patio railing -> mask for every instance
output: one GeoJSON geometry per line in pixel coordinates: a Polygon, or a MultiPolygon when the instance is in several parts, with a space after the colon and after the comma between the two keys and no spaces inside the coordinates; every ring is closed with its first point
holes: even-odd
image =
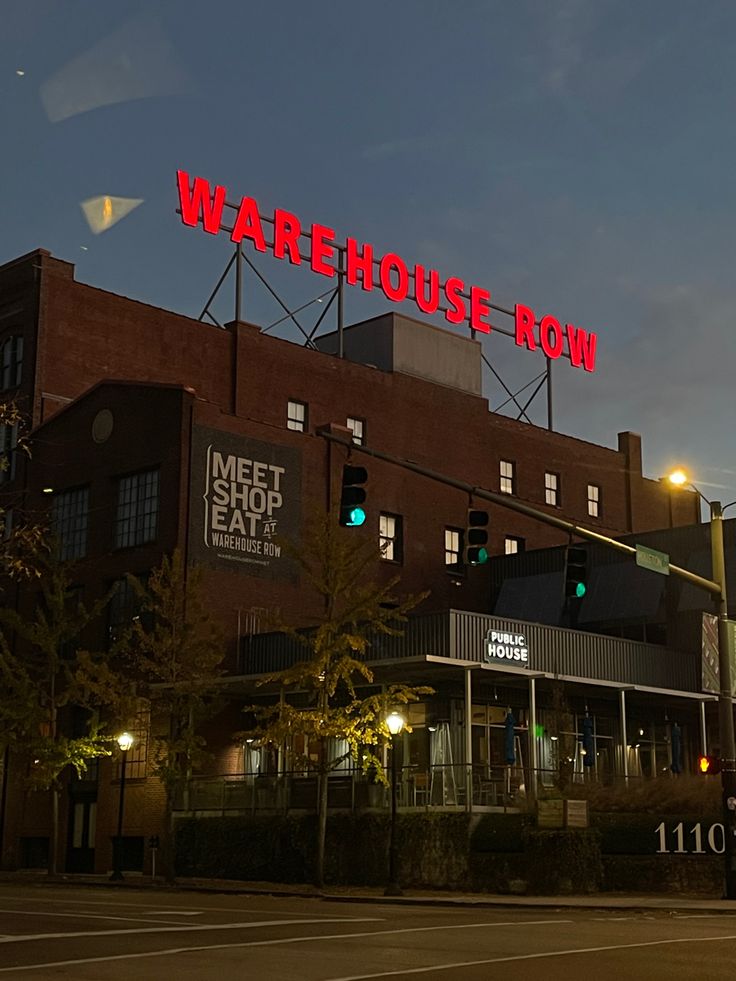
{"type": "MultiPolygon", "coordinates": [[[[277,776],[249,773],[192,777],[175,800],[175,810],[179,813],[251,814],[316,810],[318,802],[318,777],[316,773],[288,772],[277,776]]],[[[403,766],[397,784],[397,805],[404,809],[440,809],[463,810],[468,807],[467,770],[463,764],[427,767],[403,766]]],[[[369,779],[361,770],[341,770],[330,774],[328,784],[328,806],[336,810],[388,809],[390,805],[390,788],[369,779]]],[[[473,808],[515,808],[523,794],[524,773],[518,767],[473,767],[471,796],[473,808]]]]}

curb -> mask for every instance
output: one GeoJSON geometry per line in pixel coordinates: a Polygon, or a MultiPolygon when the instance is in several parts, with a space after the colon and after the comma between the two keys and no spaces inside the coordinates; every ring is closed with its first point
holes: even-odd
{"type": "Polygon", "coordinates": [[[0,872],[0,883],[44,887],[59,886],[101,888],[114,888],[162,893],[194,893],[225,895],[264,896],[279,898],[320,900],[326,902],[425,907],[505,909],[612,911],[682,914],[695,912],[728,915],[736,915],[736,902],[721,899],[695,898],[669,902],[665,897],[640,896],[584,896],[516,897],[461,894],[457,896],[415,895],[392,896],[327,892],[315,889],[306,890],[242,884],[230,886],[225,882],[216,882],[179,880],[170,885],[162,881],[142,880],[134,878],[111,884],[107,878],[78,879],[63,875],[49,879],[46,875],[36,877],[0,872]]]}

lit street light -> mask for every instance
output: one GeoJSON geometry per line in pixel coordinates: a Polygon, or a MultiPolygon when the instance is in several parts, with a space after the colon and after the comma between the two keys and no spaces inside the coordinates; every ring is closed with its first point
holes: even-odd
{"type": "Polygon", "coordinates": [[[405,723],[403,716],[398,711],[392,711],[385,720],[391,735],[391,809],[389,851],[389,881],[383,894],[390,896],[399,896],[403,893],[398,881],[396,826],[397,796],[397,767],[396,763],[397,751],[397,737],[403,730],[405,723]]]}
{"type": "Polygon", "coordinates": [[[689,479],[684,470],[678,469],[668,476],[673,486],[690,486],[709,507],[710,517],[712,578],[721,588],[717,597],[718,603],[719,693],[719,736],[722,761],[721,775],[723,823],[724,827],[725,895],[727,899],[736,899],[736,869],[734,862],[736,855],[736,746],[734,728],[731,661],[730,656],[730,632],[728,626],[727,592],[723,527],[723,508],[719,501],[709,501],[689,479]]]}
{"type": "Polygon", "coordinates": [[[123,881],[124,877],[122,871],[122,839],[124,808],[125,785],[127,754],[134,741],[133,736],[126,731],[120,734],[116,740],[121,751],[121,762],[120,785],[117,831],[113,846],[113,870],[109,881],[123,881]]]}

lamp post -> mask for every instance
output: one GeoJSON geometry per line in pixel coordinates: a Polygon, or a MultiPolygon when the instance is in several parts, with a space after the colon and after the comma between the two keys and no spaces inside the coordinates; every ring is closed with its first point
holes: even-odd
{"type": "Polygon", "coordinates": [[[709,501],[689,479],[685,471],[677,470],[669,475],[670,482],[676,486],[689,485],[709,507],[710,517],[712,578],[720,587],[720,592],[717,596],[718,605],[719,691],[718,697],[720,750],[722,759],[721,778],[723,824],[724,828],[725,898],[736,899],[736,744],[734,729],[733,700],[733,683],[731,667],[723,525],[723,507],[719,501],[709,501]]]}
{"type": "Polygon", "coordinates": [[[116,740],[121,751],[121,763],[120,786],[117,828],[117,832],[113,847],[113,870],[109,881],[123,881],[124,877],[122,871],[122,836],[124,812],[125,786],[127,754],[132,745],[134,740],[132,735],[126,731],[120,734],[116,740]]]}
{"type": "Polygon", "coordinates": [[[398,881],[396,825],[397,801],[397,737],[403,730],[405,723],[403,716],[398,711],[392,711],[385,720],[391,735],[391,808],[389,850],[389,880],[384,892],[385,896],[399,896],[403,893],[398,881]]]}

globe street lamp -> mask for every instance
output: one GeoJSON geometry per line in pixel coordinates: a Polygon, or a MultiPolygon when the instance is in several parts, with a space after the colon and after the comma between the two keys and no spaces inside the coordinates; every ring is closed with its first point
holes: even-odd
{"type": "Polygon", "coordinates": [[[128,752],[134,741],[133,736],[126,731],[120,734],[116,740],[121,751],[121,766],[117,832],[113,846],[113,870],[109,881],[123,881],[124,877],[122,871],[122,837],[124,810],[126,765],[128,752]]]}
{"type": "Polygon", "coordinates": [[[404,728],[405,721],[402,715],[397,711],[392,711],[385,720],[391,736],[391,810],[389,848],[389,880],[384,892],[385,896],[397,896],[404,895],[398,881],[396,825],[397,801],[397,738],[404,728]]]}
{"type": "Polygon", "coordinates": [[[724,508],[719,501],[709,501],[690,480],[685,471],[678,469],[669,475],[670,482],[675,486],[690,486],[709,507],[710,517],[712,579],[721,587],[717,598],[718,602],[719,718],[719,737],[722,761],[721,780],[725,852],[725,895],[727,899],[736,899],[736,798],[736,741],[734,731],[733,700],[733,683],[731,667],[723,525],[723,512],[730,504],[724,508]]]}

